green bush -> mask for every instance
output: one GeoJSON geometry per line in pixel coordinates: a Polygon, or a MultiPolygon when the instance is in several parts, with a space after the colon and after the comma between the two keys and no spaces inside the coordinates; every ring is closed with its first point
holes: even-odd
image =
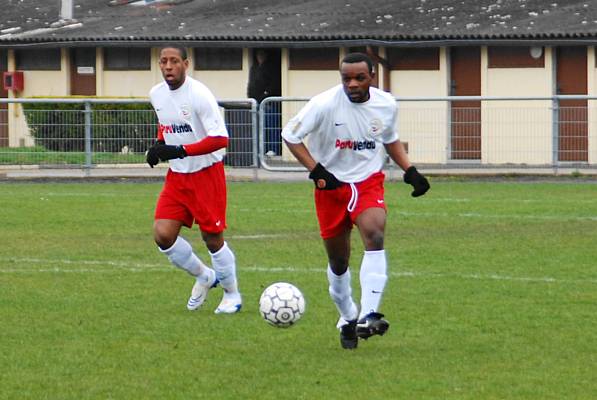
{"type": "MultiPolygon", "coordinates": [[[[96,152],[119,152],[125,150],[139,152],[144,151],[154,142],[156,135],[157,119],[150,103],[134,103],[126,104],[106,103],[104,104],[92,104],[91,121],[91,151],[96,152]]],[[[36,145],[51,151],[70,152],[81,152],[85,150],[85,105],[68,103],[24,103],[23,107],[28,125],[36,145]]]]}

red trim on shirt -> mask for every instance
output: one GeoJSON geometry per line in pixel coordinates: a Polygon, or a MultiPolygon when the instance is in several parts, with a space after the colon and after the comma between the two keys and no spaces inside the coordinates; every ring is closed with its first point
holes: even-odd
{"type": "Polygon", "coordinates": [[[157,140],[160,141],[164,141],[165,143],[164,134],[163,136],[164,126],[161,124],[158,125],[157,140]]]}
{"type": "Polygon", "coordinates": [[[193,156],[207,154],[211,153],[227,146],[228,142],[228,138],[223,136],[207,136],[207,137],[197,142],[191,144],[187,144],[183,145],[184,149],[188,156],[193,156]]]}

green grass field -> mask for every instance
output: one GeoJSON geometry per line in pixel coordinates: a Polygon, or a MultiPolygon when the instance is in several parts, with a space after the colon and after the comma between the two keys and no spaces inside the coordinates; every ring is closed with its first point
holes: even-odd
{"type": "MultiPolygon", "coordinates": [[[[86,164],[86,154],[82,151],[78,152],[56,151],[50,151],[41,146],[36,146],[32,147],[0,147],[0,165],[68,165],[73,166],[86,164]]],[[[97,152],[92,152],[91,163],[96,164],[120,164],[127,163],[129,164],[146,162],[144,152],[123,154],[118,152],[97,152]]]]}
{"type": "MultiPolygon", "coordinates": [[[[315,219],[310,183],[229,183],[227,241],[236,254],[244,306],[241,314],[213,315],[222,291],[214,290],[201,310],[189,313],[185,306],[193,281],[188,275],[172,267],[151,241],[153,207],[162,183],[0,183],[0,399],[443,399],[595,399],[597,393],[597,184],[568,181],[560,183],[482,182],[435,179],[430,194],[413,200],[405,184],[387,183],[386,200],[390,210],[386,238],[390,276],[382,308],[392,325],[387,335],[360,342],[356,351],[341,350],[335,325],[337,313],[327,293],[326,262],[315,219]],[[271,327],[258,316],[258,299],[263,288],[275,281],[291,281],[304,292],[308,308],[301,322],[287,330],[271,327]]],[[[352,267],[355,293],[358,299],[358,272],[363,249],[355,231],[352,267]]],[[[205,261],[209,259],[196,231],[183,231],[205,261]]]]}

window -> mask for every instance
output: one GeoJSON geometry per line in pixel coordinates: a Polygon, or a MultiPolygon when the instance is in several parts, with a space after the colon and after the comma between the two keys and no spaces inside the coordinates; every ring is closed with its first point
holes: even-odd
{"type": "MultiPolygon", "coordinates": [[[[346,54],[351,53],[362,53],[367,54],[367,46],[359,46],[355,47],[348,47],[346,50],[346,54]]],[[[373,51],[376,53],[377,53],[377,51],[373,51]]]]}
{"type": "Polygon", "coordinates": [[[238,48],[194,48],[194,70],[242,70],[242,49],[238,48]]]}
{"type": "Polygon", "coordinates": [[[542,47],[514,46],[495,46],[491,47],[488,47],[488,68],[544,68],[544,52],[542,47]]]}
{"type": "Polygon", "coordinates": [[[71,60],[74,66],[79,67],[94,67],[95,69],[96,63],[96,53],[95,48],[74,48],[71,52],[71,60]]]}
{"type": "Polygon", "coordinates": [[[339,66],[339,48],[291,48],[289,51],[289,70],[338,70],[339,66]]]}
{"type": "Polygon", "coordinates": [[[59,48],[50,48],[48,49],[26,49],[28,50],[19,49],[15,50],[16,64],[16,69],[21,70],[50,70],[61,71],[61,53],[59,48]]]}
{"type": "Polygon", "coordinates": [[[7,51],[2,49],[0,49],[0,71],[6,71],[7,69],[7,51]]]}
{"type": "Polygon", "coordinates": [[[116,47],[112,48],[104,48],[104,68],[107,70],[150,70],[151,53],[149,48],[119,48],[116,47]]]}
{"type": "Polygon", "coordinates": [[[387,58],[392,70],[439,70],[439,48],[387,48],[386,51],[387,58]]]}

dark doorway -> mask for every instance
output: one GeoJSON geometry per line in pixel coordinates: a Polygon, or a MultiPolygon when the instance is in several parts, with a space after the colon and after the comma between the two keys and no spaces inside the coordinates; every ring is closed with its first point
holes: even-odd
{"type": "Polygon", "coordinates": [[[258,48],[253,50],[252,55],[252,64],[250,70],[247,94],[249,98],[253,98],[260,104],[260,108],[264,114],[264,127],[263,125],[264,138],[263,142],[264,154],[269,157],[280,156],[282,150],[281,127],[281,117],[282,107],[280,102],[276,101],[262,103],[265,98],[276,96],[281,96],[281,50],[269,48],[258,48]]]}
{"type": "MultiPolygon", "coordinates": [[[[0,147],[8,147],[9,143],[8,132],[8,104],[4,103],[0,103],[0,147]]],[[[0,50],[0,76],[3,80],[3,75],[7,70],[7,50],[0,50]]],[[[4,89],[3,81],[0,87],[0,98],[8,98],[8,91],[4,89]]]]}
{"type": "MultiPolygon", "coordinates": [[[[451,150],[450,159],[455,160],[481,160],[481,101],[451,101],[451,150]]],[[[454,47],[450,49],[451,71],[451,81],[450,96],[481,96],[481,70],[480,47],[454,47]]]]}
{"type": "Polygon", "coordinates": [[[70,50],[71,70],[71,95],[96,96],[96,52],[95,48],[74,48],[70,50]]]}
{"type": "MultiPolygon", "coordinates": [[[[559,107],[558,155],[558,161],[588,161],[588,119],[587,100],[559,100],[559,107]]],[[[568,95],[587,95],[587,48],[582,46],[574,47],[560,47],[556,48],[557,76],[557,94],[568,95]]]]}

